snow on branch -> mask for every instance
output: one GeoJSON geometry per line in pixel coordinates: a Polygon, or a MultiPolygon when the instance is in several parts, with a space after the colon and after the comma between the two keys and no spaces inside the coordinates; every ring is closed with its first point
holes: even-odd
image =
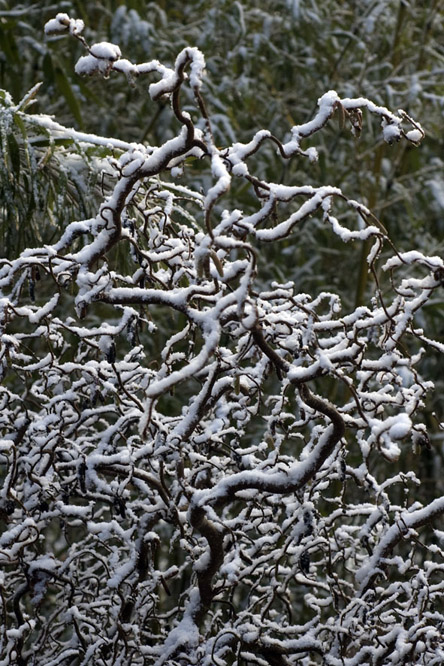
{"type": "Polygon", "coordinates": [[[303,146],[338,113],[358,136],[364,111],[379,117],[384,140],[418,144],[424,133],[419,123],[400,110],[397,114],[364,98],[342,99],[332,90],[321,97],[313,119],[293,127],[287,143],[262,128],[247,142],[216,147],[205,97],[203,54],[194,46],[182,49],[171,68],[155,60],[137,65],[123,58],[119,46],[104,41],[89,46],[82,35],[83,23],[60,13],[45,25],[46,35],[71,34],[87,50],[75,67],[80,75],[153,76],[148,90],[152,101],[168,97],[178,132],[159,146],[133,144],[67,129],[45,116],[27,114],[25,107],[7,107],[34,131],[72,140],[71,152],[93,146],[104,148],[102,199],[93,216],[66,224],[52,243],[0,260],[1,425],[0,560],[7,573],[0,581],[5,604],[0,664],[26,663],[37,653],[47,663],[160,664],[305,664],[386,663],[384,654],[393,654],[392,664],[411,663],[420,640],[423,663],[436,663],[443,619],[438,609],[442,594],[443,550],[420,536],[444,512],[442,497],[424,507],[414,498],[419,479],[402,469],[412,447],[429,450],[432,446],[421,412],[434,386],[420,375],[421,359],[440,344],[418,328],[417,315],[443,285],[443,260],[414,251],[399,252],[371,211],[337,186],[274,183],[256,175],[255,167],[267,142],[274,146],[282,159],[316,160],[316,146],[303,146]],[[347,243],[373,243],[368,255],[373,290],[364,304],[353,308],[333,287],[306,292],[293,278],[292,266],[279,263],[279,282],[269,278],[285,247],[297,246],[299,227],[315,218],[348,251],[347,243]]]}

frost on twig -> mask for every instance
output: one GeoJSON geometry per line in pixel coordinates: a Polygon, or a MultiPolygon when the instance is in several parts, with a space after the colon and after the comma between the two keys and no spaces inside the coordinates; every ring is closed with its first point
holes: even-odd
{"type": "MultiPolygon", "coordinates": [[[[442,285],[443,261],[415,252],[398,252],[370,211],[337,186],[285,185],[256,177],[252,158],[270,141],[284,159],[316,160],[316,148],[303,145],[340,112],[355,134],[361,132],[363,112],[378,116],[384,139],[418,143],[423,134],[418,122],[361,98],[342,99],[332,90],[320,98],[314,118],[292,129],[287,143],[261,129],[247,142],[218,147],[214,142],[202,84],[205,60],[197,48],[184,48],[171,68],[154,61],[137,65],[123,59],[118,46],[103,42],[90,46],[81,38],[88,53],[77,62],[78,74],[153,76],[149,89],[152,100],[168,95],[179,131],[161,146],[131,144],[67,130],[44,116],[27,116],[21,107],[9,111],[57,136],[64,135],[87,146],[110,146],[104,169],[108,184],[95,216],[68,224],[52,244],[30,249],[0,262],[1,412],[0,461],[2,465],[0,562],[9,574],[2,581],[4,613],[0,664],[25,663],[35,654],[36,663],[175,664],[255,663],[259,664],[384,663],[385,655],[398,653],[393,664],[441,659],[438,636],[444,618],[431,606],[442,597],[442,548],[421,541],[419,530],[444,513],[441,499],[423,507],[413,496],[419,479],[396,466],[411,446],[431,447],[420,412],[433,386],[417,370],[423,355],[436,344],[417,328],[416,315],[442,285]],[[266,282],[259,257],[269,247],[298,242],[297,229],[315,215],[342,242],[374,242],[367,261],[374,277],[374,292],[364,305],[348,310],[335,292],[304,293],[291,279],[266,282]],[[237,181],[248,185],[254,205],[233,204],[229,195],[237,181]],[[206,172],[204,193],[193,184],[193,163],[197,158],[206,172]],[[192,114],[182,107],[181,94],[188,85],[196,105],[192,114]],[[385,274],[376,269],[383,249],[385,274]]],[[[80,39],[81,26],[62,13],[45,26],[48,35],[66,32],[80,39]]]]}

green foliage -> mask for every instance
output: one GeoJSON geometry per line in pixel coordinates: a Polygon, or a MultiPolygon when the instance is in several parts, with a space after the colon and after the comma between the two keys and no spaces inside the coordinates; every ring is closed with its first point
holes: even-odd
{"type": "Polygon", "coordinates": [[[56,234],[71,220],[87,216],[97,200],[98,189],[97,170],[100,165],[100,156],[104,149],[83,148],[80,142],[65,132],[52,133],[37,116],[28,115],[26,108],[33,103],[38,93],[38,84],[16,106],[6,91],[0,91],[0,199],[1,213],[0,222],[1,256],[12,256],[27,247],[51,242],[56,234]]]}

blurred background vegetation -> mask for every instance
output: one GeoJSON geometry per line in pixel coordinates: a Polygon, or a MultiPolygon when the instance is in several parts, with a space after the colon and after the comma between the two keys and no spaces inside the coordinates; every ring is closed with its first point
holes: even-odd
{"type": "MultiPolygon", "coordinates": [[[[140,78],[132,88],[120,75],[112,74],[109,80],[79,78],[73,68],[83,49],[75,39],[55,37],[45,39],[42,26],[59,11],[84,20],[87,43],[107,40],[120,45],[123,56],[137,63],[154,59],[170,65],[184,45],[198,46],[205,55],[208,73],[204,92],[218,145],[249,139],[257,129],[267,128],[284,140],[292,125],[306,121],[314,114],[317,98],[332,87],[342,96],[364,96],[395,111],[401,108],[423,124],[427,136],[420,148],[383,142],[377,123],[365,116],[361,139],[353,138],[348,128],[332,122],[315,140],[321,156],[315,165],[296,157],[284,164],[272,145],[262,148],[254,165],[256,175],[275,182],[339,186],[346,195],[367,204],[382,221],[399,251],[417,248],[428,254],[442,254],[444,225],[444,9],[442,0],[239,0],[195,0],[121,1],[117,0],[41,2],[0,0],[0,87],[11,94],[0,98],[0,128],[2,159],[0,165],[0,239],[2,256],[15,256],[22,248],[48,242],[71,220],[91,215],[101,194],[95,173],[99,173],[100,154],[85,155],[73,141],[55,143],[45,132],[19,120],[13,109],[36,83],[42,82],[30,111],[53,115],[59,123],[87,132],[158,145],[175,134],[179,128],[166,102],[152,103],[147,93],[148,79],[140,78]],[[81,156],[77,169],[66,168],[68,156],[71,163],[81,156]]],[[[332,290],[338,292],[348,308],[363,301],[371,289],[365,258],[368,247],[344,246],[317,217],[298,228],[293,236],[277,246],[261,247],[261,269],[264,279],[293,279],[302,291],[332,290]]],[[[444,414],[439,398],[444,388],[439,365],[433,355],[421,365],[422,375],[437,382],[435,397],[427,407],[426,420],[433,434],[435,456],[424,452],[417,463],[408,460],[405,466],[420,465],[420,477],[442,486],[442,436],[437,427],[444,414]]],[[[418,322],[430,338],[444,338],[444,299],[436,298],[423,312],[418,322]]],[[[246,211],[258,204],[251,192],[243,183],[231,190],[232,203],[246,211]]],[[[197,164],[192,178],[197,186],[203,177],[197,164]]],[[[191,96],[184,106],[198,119],[191,96]]]]}

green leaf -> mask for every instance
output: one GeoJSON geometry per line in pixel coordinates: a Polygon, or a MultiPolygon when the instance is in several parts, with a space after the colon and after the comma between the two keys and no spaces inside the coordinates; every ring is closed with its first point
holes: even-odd
{"type": "Polygon", "coordinates": [[[71,85],[63,70],[59,65],[54,70],[56,84],[59,90],[64,97],[70,109],[80,128],[83,128],[83,123],[80,106],[76,96],[72,89],[71,85]]]}
{"type": "Polygon", "coordinates": [[[31,161],[28,148],[28,137],[27,130],[25,124],[20,116],[16,113],[13,117],[13,121],[16,126],[19,130],[23,138],[23,146],[25,154],[27,166],[29,168],[31,168],[31,161]]]}
{"type": "Polygon", "coordinates": [[[39,82],[33,86],[25,95],[19,103],[16,110],[24,110],[30,104],[35,100],[37,94],[43,82],[39,82]]]}
{"type": "Polygon", "coordinates": [[[16,21],[11,22],[3,23],[0,32],[0,48],[6,58],[9,65],[20,65],[21,61],[17,44],[10,29],[16,29],[16,21]]]}
{"type": "Polygon", "coordinates": [[[51,55],[48,51],[43,58],[42,69],[44,76],[46,84],[50,86],[55,84],[55,74],[51,55]]]}
{"type": "Polygon", "coordinates": [[[8,148],[11,166],[14,177],[18,182],[20,175],[20,151],[18,143],[15,137],[12,133],[9,133],[7,137],[8,148]]]}
{"type": "Polygon", "coordinates": [[[30,140],[30,144],[34,147],[42,147],[60,146],[65,147],[70,146],[74,144],[74,140],[70,138],[56,138],[52,139],[40,137],[38,138],[30,140]]]}
{"type": "Polygon", "coordinates": [[[22,119],[18,114],[14,114],[13,119],[14,124],[15,124],[20,131],[24,140],[27,140],[27,132],[25,124],[22,119]]]}

